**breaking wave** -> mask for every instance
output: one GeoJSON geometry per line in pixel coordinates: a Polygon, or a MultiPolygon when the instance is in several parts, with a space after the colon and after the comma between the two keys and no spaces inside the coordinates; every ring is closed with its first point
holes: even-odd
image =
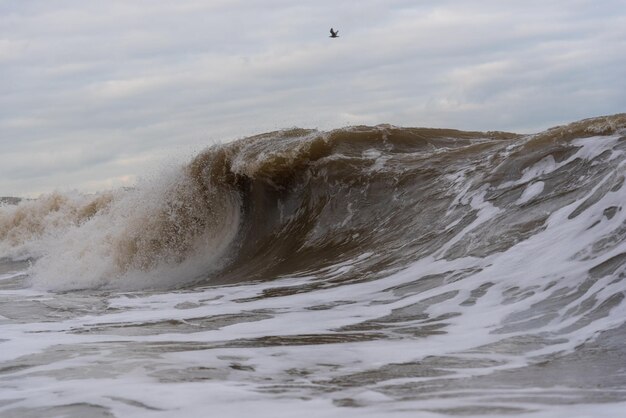
{"type": "Polygon", "coordinates": [[[6,258],[31,260],[30,276],[33,286],[54,290],[94,288],[130,289],[149,288],[176,288],[211,283],[221,284],[309,274],[324,275],[327,267],[351,260],[363,260],[336,279],[330,274],[315,286],[331,286],[375,279],[425,258],[452,262],[468,257],[482,258],[506,251],[547,228],[552,223],[584,218],[593,239],[573,256],[594,275],[623,268],[626,257],[623,248],[626,229],[623,219],[626,114],[586,120],[533,135],[418,128],[400,128],[387,125],[345,128],[327,132],[297,129],[268,133],[209,148],[186,165],[131,188],[90,195],[56,193],[0,207],[0,252],[6,258]]]}

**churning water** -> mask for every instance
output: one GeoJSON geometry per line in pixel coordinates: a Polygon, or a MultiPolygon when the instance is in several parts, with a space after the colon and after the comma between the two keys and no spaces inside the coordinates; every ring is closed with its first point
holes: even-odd
{"type": "Polygon", "coordinates": [[[296,129],[265,134],[210,148],[179,169],[127,189],[91,195],[53,193],[34,200],[7,200],[0,208],[0,417],[220,416],[288,417],[299,416],[444,416],[614,417],[626,414],[626,114],[586,120],[533,135],[378,126],[346,128],[329,132],[296,129]]]}

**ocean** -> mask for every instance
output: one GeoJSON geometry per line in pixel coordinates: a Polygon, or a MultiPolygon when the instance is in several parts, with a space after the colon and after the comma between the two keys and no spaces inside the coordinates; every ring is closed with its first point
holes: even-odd
{"type": "Polygon", "coordinates": [[[183,165],[172,167],[129,188],[96,193],[53,192],[34,199],[3,198],[0,207],[0,417],[368,417],[618,417],[626,414],[626,114],[587,119],[532,135],[400,127],[388,125],[348,127],[327,132],[305,129],[282,130],[209,147],[183,165]]]}

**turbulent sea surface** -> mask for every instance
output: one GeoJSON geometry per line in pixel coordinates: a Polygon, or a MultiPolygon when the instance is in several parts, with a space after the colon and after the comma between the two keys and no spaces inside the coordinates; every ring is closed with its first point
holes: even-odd
{"type": "Polygon", "coordinates": [[[209,148],[186,165],[126,189],[92,195],[53,193],[34,200],[3,199],[0,209],[0,417],[191,417],[224,416],[284,417],[378,416],[419,417],[465,416],[618,417],[626,413],[626,114],[585,120],[532,135],[381,126],[345,128],[329,132],[296,129],[265,134],[209,148]]]}

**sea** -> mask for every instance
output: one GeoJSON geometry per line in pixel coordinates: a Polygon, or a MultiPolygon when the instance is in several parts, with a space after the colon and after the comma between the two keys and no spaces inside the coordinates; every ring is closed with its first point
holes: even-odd
{"type": "Polygon", "coordinates": [[[7,417],[541,417],[626,417],[626,113],[588,119],[533,134],[399,127],[388,125],[347,127],[330,131],[292,128],[210,146],[183,164],[174,164],[130,187],[96,193],[52,192],[35,199],[2,198],[0,208],[0,417],[7,417]]]}

